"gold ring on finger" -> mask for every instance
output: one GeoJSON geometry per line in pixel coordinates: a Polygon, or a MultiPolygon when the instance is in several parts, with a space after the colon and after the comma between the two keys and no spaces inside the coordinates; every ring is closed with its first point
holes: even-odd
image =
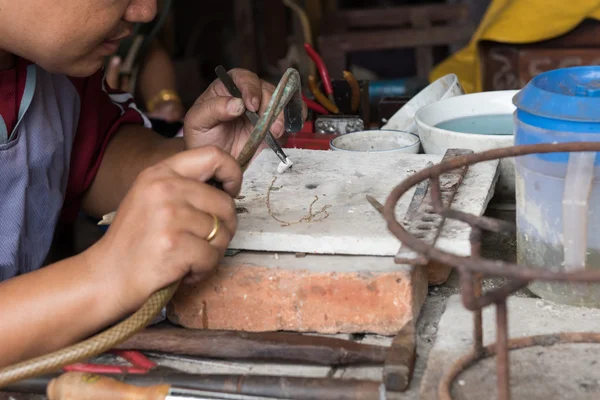
{"type": "Polygon", "coordinates": [[[209,235],[207,236],[206,241],[210,242],[211,241],[216,237],[219,231],[220,227],[220,222],[218,218],[215,215],[211,214],[213,218],[214,222],[213,229],[209,235]]]}

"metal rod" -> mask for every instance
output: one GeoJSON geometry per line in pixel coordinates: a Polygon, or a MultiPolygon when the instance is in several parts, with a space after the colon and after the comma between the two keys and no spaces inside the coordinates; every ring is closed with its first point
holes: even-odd
{"type": "Polygon", "coordinates": [[[430,184],[429,182],[431,193],[431,202],[434,209],[438,214],[442,214],[444,207],[442,200],[441,193],[440,183],[439,179],[439,175],[430,178],[430,184]]]}
{"type": "MultiPolygon", "coordinates": [[[[512,351],[525,348],[537,346],[542,346],[546,347],[558,344],[571,343],[585,343],[600,344],[600,333],[587,332],[583,333],[577,333],[564,333],[523,337],[512,339],[508,341],[508,349],[512,351]]],[[[492,344],[485,347],[481,356],[470,353],[460,358],[440,381],[438,388],[438,392],[439,400],[452,400],[451,391],[453,383],[457,377],[471,366],[482,360],[496,355],[496,344],[492,344]]]]}
{"type": "Polygon", "coordinates": [[[457,210],[449,208],[443,209],[442,216],[447,218],[461,221],[478,228],[488,231],[498,233],[507,234],[516,232],[516,228],[515,225],[509,222],[495,219],[483,216],[480,217],[457,210]]]}
{"type": "MultiPolygon", "coordinates": [[[[482,308],[475,310],[473,314],[474,331],[474,335],[473,352],[478,355],[481,355],[483,348],[483,327],[482,308]]],[[[477,274],[473,280],[474,293],[476,297],[480,297],[482,293],[482,278],[480,274],[477,274]]]]}
{"type": "MultiPolygon", "coordinates": [[[[473,316],[474,331],[473,352],[474,354],[481,355],[483,350],[483,330],[482,309],[480,308],[474,311],[473,316]]],[[[474,275],[466,271],[460,276],[464,275],[468,280],[472,280],[471,284],[467,283],[466,287],[472,287],[473,297],[478,298],[482,296],[482,277],[479,273],[474,275]]],[[[480,228],[473,227],[470,234],[471,256],[479,256],[481,252],[481,245],[482,233],[480,228]]]]}
{"type": "Polygon", "coordinates": [[[497,330],[496,334],[497,338],[496,344],[497,350],[496,360],[497,358],[497,374],[498,396],[498,400],[510,400],[510,377],[509,366],[508,333],[507,305],[506,300],[496,303],[496,326],[497,330]]]}

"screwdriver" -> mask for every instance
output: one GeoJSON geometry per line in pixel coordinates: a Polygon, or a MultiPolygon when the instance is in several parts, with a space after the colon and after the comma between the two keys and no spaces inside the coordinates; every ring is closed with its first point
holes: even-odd
{"type": "MultiPolygon", "coordinates": [[[[278,173],[282,173],[293,165],[292,161],[288,158],[273,136],[271,132],[267,131],[265,138],[265,140],[270,147],[281,161],[281,163],[278,168],[278,173]]],[[[215,71],[218,77],[233,97],[242,99],[242,94],[235,84],[233,80],[222,65],[216,67],[215,71]]],[[[250,111],[246,108],[245,114],[253,126],[255,126],[259,119],[259,115],[255,112],[250,111]]]]}
{"type": "Polygon", "coordinates": [[[110,377],[82,372],[68,372],[49,382],[47,389],[47,396],[49,400],[104,400],[108,399],[115,400],[214,400],[286,400],[280,398],[266,397],[192,389],[174,387],[168,384],[160,384],[141,387],[124,383],[110,377]]]}

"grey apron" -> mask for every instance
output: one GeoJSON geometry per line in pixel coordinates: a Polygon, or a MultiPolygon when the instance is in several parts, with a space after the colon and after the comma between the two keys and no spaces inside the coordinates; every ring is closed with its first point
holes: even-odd
{"type": "Polygon", "coordinates": [[[72,146],[80,115],[80,99],[76,89],[67,76],[51,74],[34,65],[28,65],[25,91],[20,105],[17,125],[12,132],[7,132],[5,122],[0,118],[0,281],[38,269],[42,266],[51,245],[56,225],[63,205],[68,178],[72,146]]]}

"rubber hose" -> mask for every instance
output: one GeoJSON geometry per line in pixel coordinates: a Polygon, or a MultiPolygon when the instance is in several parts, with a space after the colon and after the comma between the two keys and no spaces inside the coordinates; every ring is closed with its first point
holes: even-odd
{"type": "MultiPolygon", "coordinates": [[[[31,378],[58,371],[64,366],[83,361],[101,354],[120,344],[149,325],[152,321],[169,302],[179,286],[180,282],[176,282],[151,295],[145,303],[131,316],[112,327],[86,340],[66,348],[4,368],[0,372],[0,388],[13,384],[21,380],[31,378]]],[[[244,170],[258,149],[270,127],[281,112],[285,110],[285,120],[286,130],[293,132],[299,131],[303,125],[301,89],[299,73],[294,69],[288,69],[278,84],[266,110],[257,123],[237,160],[244,170]]]]}

